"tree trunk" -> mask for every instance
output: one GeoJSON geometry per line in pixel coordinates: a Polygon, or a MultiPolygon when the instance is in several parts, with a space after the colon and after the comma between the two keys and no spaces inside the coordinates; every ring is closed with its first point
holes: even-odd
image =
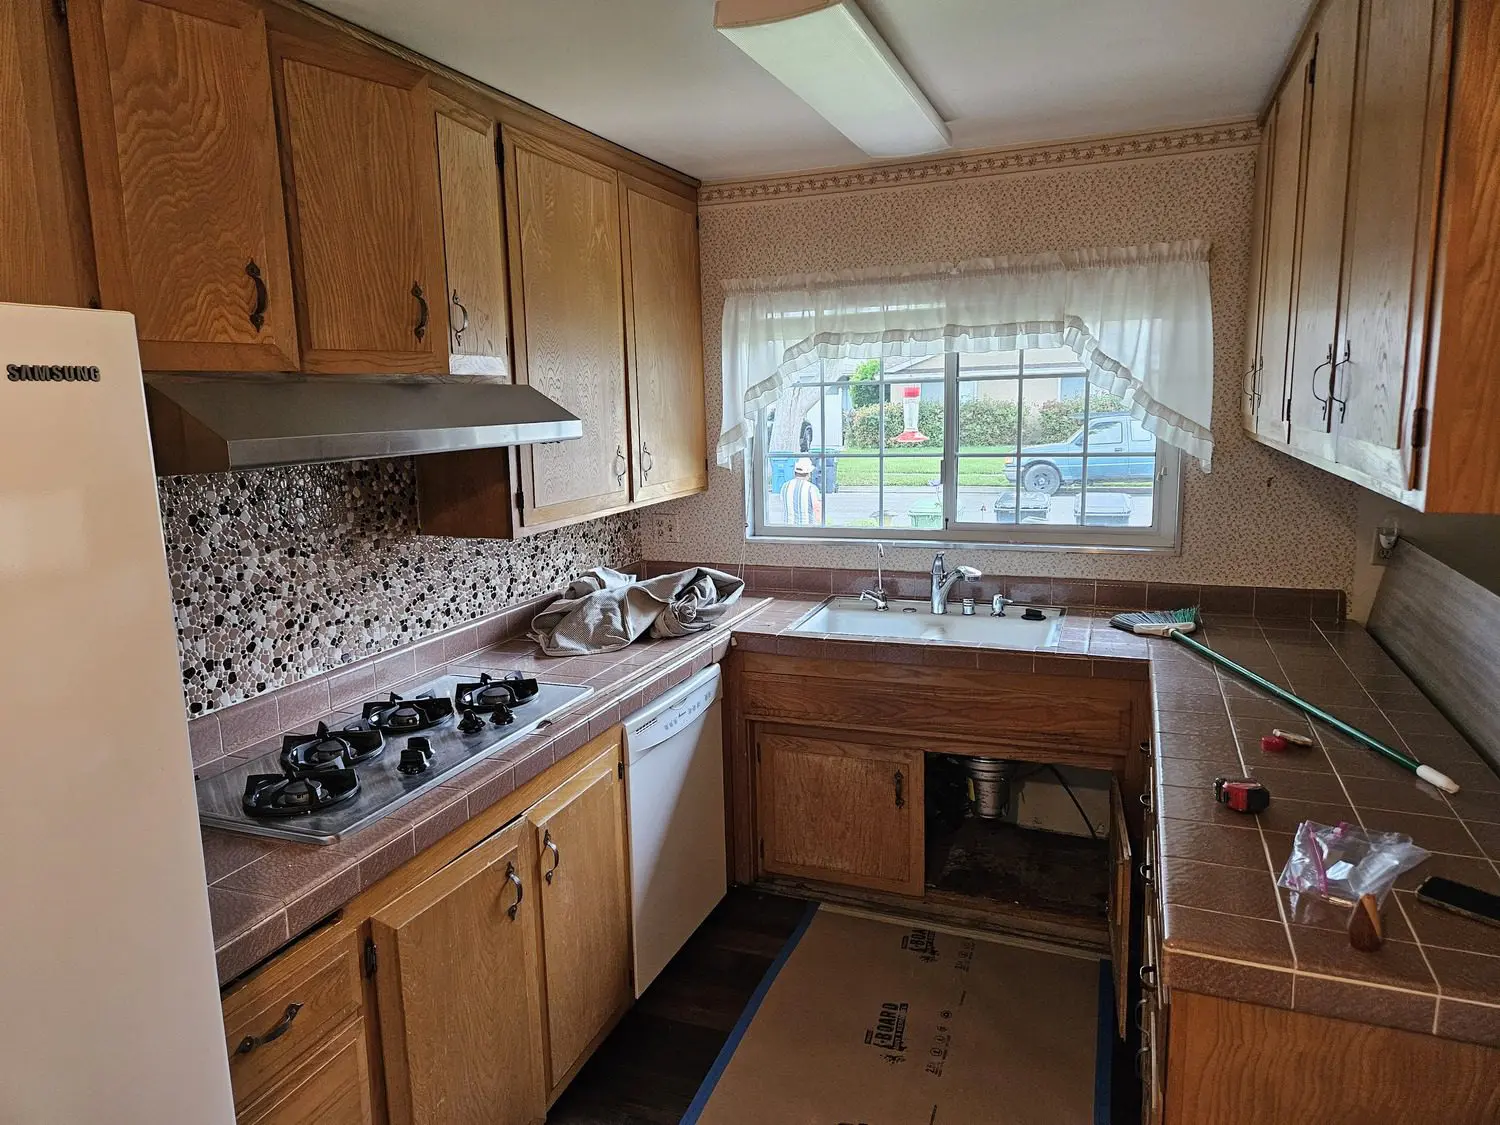
{"type": "Polygon", "coordinates": [[[823,393],[824,388],[817,386],[797,385],[784,389],[776,403],[770,439],[770,449],[774,451],[800,451],[800,431],[809,411],[815,407],[823,393]]]}

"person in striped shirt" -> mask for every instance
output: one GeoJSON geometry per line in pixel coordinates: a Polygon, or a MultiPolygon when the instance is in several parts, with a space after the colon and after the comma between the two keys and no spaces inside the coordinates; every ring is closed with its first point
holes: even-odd
{"type": "Polygon", "coordinates": [[[820,490],[812,483],[813,463],[808,457],[801,457],[794,463],[794,476],[782,486],[780,494],[788,524],[796,526],[820,525],[822,521],[822,496],[820,490]]]}

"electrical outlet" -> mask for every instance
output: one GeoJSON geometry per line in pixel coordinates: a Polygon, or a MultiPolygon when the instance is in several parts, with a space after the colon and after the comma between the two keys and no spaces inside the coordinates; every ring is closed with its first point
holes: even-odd
{"type": "Polygon", "coordinates": [[[1396,544],[1399,538],[1399,529],[1394,526],[1381,526],[1376,530],[1372,546],[1371,564],[1377,566],[1386,566],[1393,556],[1396,544]]]}
{"type": "Polygon", "coordinates": [[[650,517],[650,529],[652,540],[651,547],[663,547],[676,545],[678,541],[678,525],[674,515],[662,513],[658,513],[650,517]]]}

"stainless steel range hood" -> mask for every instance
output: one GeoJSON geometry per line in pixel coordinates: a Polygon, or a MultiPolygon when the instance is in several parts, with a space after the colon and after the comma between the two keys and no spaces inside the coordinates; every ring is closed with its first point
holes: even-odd
{"type": "Polygon", "coordinates": [[[279,465],[381,458],[567,440],[582,436],[582,424],[575,416],[532,387],[434,376],[305,376],[218,374],[146,376],[147,406],[158,475],[164,476],[261,468],[279,465]]]}

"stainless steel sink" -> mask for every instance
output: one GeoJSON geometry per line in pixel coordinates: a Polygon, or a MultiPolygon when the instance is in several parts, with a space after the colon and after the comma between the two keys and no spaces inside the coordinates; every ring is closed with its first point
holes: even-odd
{"type": "Polygon", "coordinates": [[[832,634],[860,637],[952,642],[1029,650],[1053,645],[1065,610],[1055,607],[1035,607],[1007,604],[1004,616],[992,616],[988,605],[981,605],[973,616],[964,616],[959,606],[950,604],[948,614],[933,614],[927,601],[891,599],[886,610],[879,610],[871,602],[839,595],[828,600],[790,629],[794,632],[832,634]],[[1031,607],[1044,614],[1043,620],[1025,620],[1023,614],[1031,607]]]}

